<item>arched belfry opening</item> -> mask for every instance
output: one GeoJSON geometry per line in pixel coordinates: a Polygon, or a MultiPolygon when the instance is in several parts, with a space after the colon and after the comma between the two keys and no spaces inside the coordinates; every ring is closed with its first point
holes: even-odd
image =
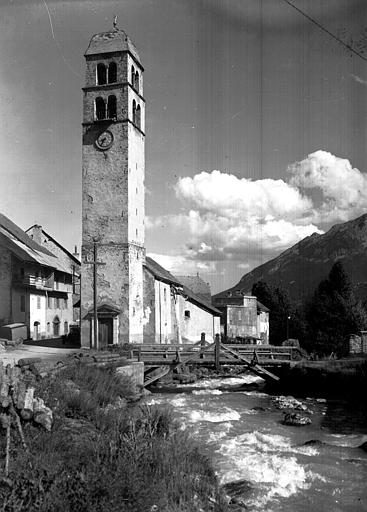
{"type": "Polygon", "coordinates": [[[111,62],[109,65],[108,70],[108,82],[109,84],[117,82],[117,65],[115,62],[111,62]]]}
{"type": "Polygon", "coordinates": [[[137,105],[136,109],[135,122],[136,126],[139,128],[141,128],[141,109],[140,105],[137,105]]]}
{"type": "Polygon", "coordinates": [[[107,69],[105,64],[103,63],[98,63],[97,66],[97,85],[105,85],[107,82],[107,69]]]}
{"type": "Polygon", "coordinates": [[[114,95],[110,95],[108,98],[107,109],[107,117],[110,119],[115,119],[117,116],[117,103],[116,98],[114,95]]]}
{"type": "Polygon", "coordinates": [[[136,124],[136,102],[137,101],[133,100],[132,105],[132,119],[134,124],[136,124]]]}
{"type": "Polygon", "coordinates": [[[95,119],[98,120],[102,120],[106,118],[106,107],[105,100],[101,97],[97,97],[95,100],[95,119]]]}

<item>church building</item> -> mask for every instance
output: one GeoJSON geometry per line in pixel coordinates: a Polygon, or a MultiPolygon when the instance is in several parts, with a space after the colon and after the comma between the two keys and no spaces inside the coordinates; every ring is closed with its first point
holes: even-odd
{"type": "Polygon", "coordinates": [[[113,29],[93,36],[85,53],[86,64],[85,85],[83,89],[82,189],[81,340],[84,347],[94,347],[94,324],[98,326],[98,349],[106,345],[129,342],[140,343],[178,343],[199,340],[201,332],[205,332],[209,341],[220,330],[219,321],[220,312],[204,299],[196,295],[168,272],[146,255],[145,246],[145,104],[143,82],[143,68],[137,49],[124,31],[118,28],[115,21],[113,29]],[[97,309],[97,323],[93,320],[97,309]]]}

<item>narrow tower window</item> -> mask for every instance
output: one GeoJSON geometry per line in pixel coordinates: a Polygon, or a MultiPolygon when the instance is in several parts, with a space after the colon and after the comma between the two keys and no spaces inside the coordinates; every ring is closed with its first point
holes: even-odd
{"type": "Polygon", "coordinates": [[[139,104],[136,109],[136,119],[135,123],[139,129],[140,127],[141,129],[141,109],[139,104]]]}
{"type": "Polygon", "coordinates": [[[103,85],[107,83],[107,72],[105,64],[101,63],[100,62],[97,66],[97,84],[99,85],[103,85]]]}
{"type": "Polygon", "coordinates": [[[95,116],[97,120],[100,120],[105,119],[106,115],[106,107],[104,99],[101,97],[97,97],[95,101],[95,116]]]}
{"type": "Polygon", "coordinates": [[[135,100],[133,100],[132,105],[132,119],[134,124],[136,124],[136,104],[135,100]]]}
{"type": "Polygon", "coordinates": [[[113,95],[112,95],[108,97],[108,102],[107,106],[108,118],[113,119],[111,118],[116,118],[117,114],[116,113],[117,109],[116,108],[116,97],[113,95]]]}
{"type": "Polygon", "coordinates": [[[108,69],[108,83],[115,83],[117,80],[117,66],[115,62],[111,62],[108,69]]]}
{"type": "Polygon", "coordinates": [[[137,70],[135,74],[134,86],[137,91],[139,91],[139,74],[137,70]]]}
{"type": "Polygon", "coordinates": [[[131,83],[134,87],[135,77],[135,69],[133,65],[131,68],[131,83]]]}

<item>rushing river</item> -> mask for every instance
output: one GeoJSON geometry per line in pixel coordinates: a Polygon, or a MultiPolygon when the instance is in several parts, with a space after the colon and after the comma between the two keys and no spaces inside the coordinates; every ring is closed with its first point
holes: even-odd
{"type": "Polygon", "coordinates": [[[207,380],[184,386],[185,392],[169,394],[158,393],[148,397],[147,404],[172,405],[175,416],[183,429],[189,429],[212,458],[221,483],[246,481],[242,496],[247,509],[278,512],[327,511],[334,512],[367,511],[367,453],[358,447],[367,440],[367,428],[365,412],[345,402],[310,398],[301,400],[311,412],[312,425],[298,427],[282,425],[283,412],[277,408],[274,397],[262,392],[233,390],[240,384],[253,383],[262,379],[248,376],[207,380]]]}

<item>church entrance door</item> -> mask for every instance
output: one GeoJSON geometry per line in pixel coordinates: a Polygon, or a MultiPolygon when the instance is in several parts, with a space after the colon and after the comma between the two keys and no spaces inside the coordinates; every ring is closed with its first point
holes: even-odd
{"type": "Polygon", "coordinates": [[[113,344],[113,319],[112,317],[106,318],[101,317],[103,318],[98,318],[98,333],[99,347],[101,348],[113,344]]]}

